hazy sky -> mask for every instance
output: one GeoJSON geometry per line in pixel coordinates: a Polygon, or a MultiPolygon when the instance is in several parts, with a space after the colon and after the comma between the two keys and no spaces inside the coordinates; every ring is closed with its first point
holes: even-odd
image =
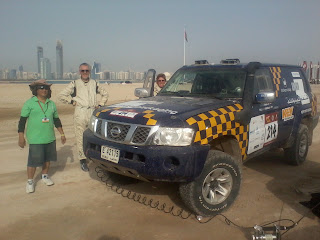
{"type": "Polygon", "coordinates": [[[0,68],[13,68],[17,69],[19,65],[23,65],[25,71],[37,71],[37,61],[36,46],[42,46],[44,50],[44,56],[50,59],[55,73],[55,49],[57,39],[62,40],[63,44],[64,64],[64,72],[77,69],[78,65],[83,62],[100,62],[103,70],[119,71],[124,70],[144,71],[153,67],[158,72],[173,72],[183,65],[183,57],[184,27],[186,28],[188,39],[186,46],[186,64],[192,64],[194,60],[205,59],[212,63],[216,63],[225,58],[240,58],[241,62],[258,61],[297,64],[304,60],[316,62],[320,60],[320,0],[314,0],[227,0],[163,0],[159,1],[147,0],[89,0],[85,1],[79,0],[0,0],[0,68]]]}

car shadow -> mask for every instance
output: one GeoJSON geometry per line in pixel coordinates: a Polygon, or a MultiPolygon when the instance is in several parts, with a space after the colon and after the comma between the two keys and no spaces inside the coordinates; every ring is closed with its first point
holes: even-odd
{"type": "Polygon", "coordinates": [[[320,230],[318,225],[313,225],[315,226],[307,226],[302,229],[293,229],[282,235],[281,239],[283,240],[298,239],[302,239],[315,240],[319,239],[320,234],[320,230]]]}
{"type": "Polygon", "coordinates": [[[267,190],[283,202],[285,208],[291,208],[299,214],[314,219],[316,216],[311,213],[309,209],[301,205],[300,202],[310,200],[312,189],[311,185],[315,185],[319,179],[315,178],[316,173],[320,174],[320,164],[311,160],[307,155],[307,159],[301,166],[292,166],[285,162],[283,151],[277,151],[275,152],[268,152],[256,158],[250,160],[243,165],[246,167],[256,171],[264,175],[266,175],[272,178],[265,185],[267,190]]]}
{"type": "Polygon", "coordinates": [[[122,196],[137,202],[156,208],[165,212],[169,212],[175,215],[180,215],[180,214],[184,217],[189,215],[189,211],[184,204],[181,199],[179,193],[179,183],[161,182],[145,182],[140,180],[127,177],[116,174],[105,172],[100,171],[95,169],[99,166],[91,161],[89,165],[90,170],[89,174],[91,178],[95,180],[100,181],[108,188],[122,196]]]}

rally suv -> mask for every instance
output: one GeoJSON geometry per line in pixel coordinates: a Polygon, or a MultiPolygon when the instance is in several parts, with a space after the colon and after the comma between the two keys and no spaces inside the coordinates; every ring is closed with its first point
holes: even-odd
{"type": "Polygon", "coordinates": [[[179,182],[179,191],[182,199],[188,208],[195,213],[204,216],[212,216],[228,208],[234,201],[238,195],[241,183],[241,166],[244,161],[272,149],[284,148],[284,157],[290,164],[299,165],[305,161],[312,138],[313,130],[318,121],[316,96],[312,92],[302,68],[298,66],[255,62],[243,64],[238,60],[229,59],[216,65],[209,64],[205,61],[198,61],[193,65],[183,67],[177,70],[157,96],[153,96],[153,86],[155,79],[155,70],[149,70],[143,88],[136,89],[135,94],[141,99],[108,106],[95,110],[92,116],[89,127],[84,134],[84,149],[86,156],[108,171],[146,181],[160,181],[179,182]]]}

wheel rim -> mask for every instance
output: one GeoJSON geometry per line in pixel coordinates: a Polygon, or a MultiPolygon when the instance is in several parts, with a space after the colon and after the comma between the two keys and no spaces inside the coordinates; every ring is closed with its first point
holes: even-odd
{"type": "Polygon", "coordinates": [[[224,201],[229,195],[232,189],[233,184],[233,180],[231,175],[229,171],[223,168],[218,168],[213,170],[206,176],[206,177],[203,183],[202,188],[202,194],[206,202],[210,204],[218,204],[224,201]]]}
{"type": "Polygon", "coordinates": [[[299,147],[299,155],[300,157],[304,157],[307,150],[307,138],[306,134],[303,134],[301,137],[299,147]]]}

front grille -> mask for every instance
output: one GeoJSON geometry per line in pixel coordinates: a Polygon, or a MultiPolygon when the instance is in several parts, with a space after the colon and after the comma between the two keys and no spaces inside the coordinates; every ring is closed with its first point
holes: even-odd
{"type": "Polygon", "coordinates": [[[134,136],[132,142],[135,143],[141,144],[146,142],[148,136],[151,129],[148,127],[137,127],[137,128],[133,135],[134,136]]]}
{"type": "Polygon", "coordinates": [[[107,138],[116,141],[124,141],[130,128],[130,125],[119,124],[119,123],[108,122],[107,129],[107,138]],[[115,135],[117,134],[112,133],[112,129],[113,131],[115,129],[119,129],[120,133],[121,134],[115,135]]]}
{"type": "Polygon", "coordinates": [[[158,128],[157,126],[148,126],[133,124],[124,124],[120,122],[115,122],[102,119],[98,118],[95,124],[95,130],[94,134],[98,137],[113,142],[117,142],[126,144],[131,145],[145,145],[147,141],[149,136],[151,136],[155,133],[158,128]]]}
{"type": "Polygon", "coordinates": [[[97,122],[96,131],[97,134],[101,135],[101,132],[102,120],[98,120],[97,122]]]}

